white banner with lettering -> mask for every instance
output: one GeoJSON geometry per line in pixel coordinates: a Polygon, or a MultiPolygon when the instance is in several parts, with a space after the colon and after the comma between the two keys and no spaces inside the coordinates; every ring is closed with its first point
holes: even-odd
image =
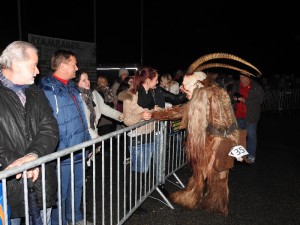
{"type": "Polygon", "coordinates": [[[95,43],[75,41],[73,40],[68,40],[50,37],[40,36],[41,35],[28,34],[28,41],[37,47],[39,51],[39,64],[38,66],[40,71],[40,75],[46,75],[51,74],[51,68],[50,63],[52,54],[58,49],[67,49],[72,51],[76,53],[77,57],[78,65],[79,69],[88,72],[90,77],[92,81],[96,79],[96,45],[95,43]]]}

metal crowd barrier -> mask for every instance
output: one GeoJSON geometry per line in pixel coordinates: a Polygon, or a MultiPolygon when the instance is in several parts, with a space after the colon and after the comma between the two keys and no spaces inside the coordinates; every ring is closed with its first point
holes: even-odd
{"type": "Polygon", "coordinates": [[[287,90],[281,90],[283,91],[275,90],[266,90],[264,96],[264,100],[262,106],[262,111],[277,111],[292,110],[296,110],[300,109],[300,89],[291,89],[287,90]]]}
{"type": "MultiPolygon", "coordinates": [[[[83,184],[82,207],[84,221],[88,220],[94,224],[123,224],[147,198],[154,198],[152,195],[156,190],[159,195],[161,202],[173,208],[172,204],[160,190],[158,186],[169,180],[173,176],[176,180],[170,182],[181,187],[185,187],[176,175],[176,171],[186,164],[183,142],[184,143],[185,132],[181,130],[176,130],[178,127],[178,122],[161,121],[163,122],[152,121],[148,122],[143,122],[111,133],[58,152],[53,153],[18,167],[6,170],[0,172],[0,180],[2,180],[3,192],[3,200],[5,224],[8,224],[8,208],[9,202],[7,198],[7,183],[11,177],[23,172],[24,186],[25,218],[25,224],[29,225],[29,220],[28,185],[26,177],[26,171],[35,167],[40,167],[40,176],[42,177],[43,189],[43,225],[47,224],[46,217],[45,164],[55,161],[56,162],[58,185],[58,207],[60,211],[59,215],[60,225],[62,220],[61,214],[61,178],[60,174],[61,168],[61,157],[70,156],[71,160],[71,195],[74,200],[74,165],[74,161],[73,157],[75,153],[82,152],[82,160],[86,161],[86,151],[92,151],[92,163],[91,167],[87,167],[86,163],[83,163],[83,184]],[[139,143],[145,144],[150,142],[154,143],[151,147],[152,155],[148,172],[142,173],[137,172],[132,162],[139,160],[141,164],[144,156],[142,152],[139,158],[133,159],[131,152],[132,148],[139,143]],[[134,134],[135,130],[143,125],[150,126],[151,124],[155,126],[155,130],[150,136],[134,135],[128,136],[129,133],[134,134]],[[96,154],[97,146],[101,146],[100,153],[96,154]],[[159,146],[158,150],[155,150],[155,146],[159,146]]],[[[72,201],[72,224],[75,225],[74,201],[72,201]]]]}

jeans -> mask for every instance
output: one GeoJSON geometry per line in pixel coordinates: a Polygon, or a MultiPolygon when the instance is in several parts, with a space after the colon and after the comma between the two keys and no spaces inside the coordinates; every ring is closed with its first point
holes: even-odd
{"type": "MultiPolygon", "coordinates": [[[[71,186],[71,164],[61,164],[61,193],[62,221],[62,225],[66,225],[67,223],[72,221],[72,209],[71,186]]],[[[83,182],[83,173],[82,162],[74,162],[74,194],[75,202],[74,204],[75,222],[82,221],[83,217],[80,207],[82,194],[83,182]]],[[[52,225],[59,225],[59,213],[57,207],[52,209],[52,225]]],[[[58,202],[57,205],[58,206],[58,202]]]]}
{"type": "Polygon", "coordinates": [[[11,219],[11,225],[20,225],[21,223],[21,218],[15,218],[11,219]]]}
{"type": "MultiPolygon", "coordinates": [[[[154,165],[159,166],[159,155],[160,144],[159,135],[155,135],[155,141],[147,143],[143,143],[143,144],[139,143],[135,144],[134,142],[131,149],[129,149],[131,153],[132,166],[132,170],[138,172],[144,173],[148,172],[152,157],[153,155],[154,165]]],[[[156,167],[156,173],[158,173],[159,171],[156,167]]],[[[158,174],[156,174],[156,175],[158,179],[158,174]]]]}
{"type": "Polygon", "coordinates": [[[247,131],[247,135],[246,150],[248,151],[249,155],[249,156],[253,156],[255,159],[256,154],[257,140],[257,123],[249,123],[244,119],[237,119],[237,121],[239,129],[246,129],[247,131]]]}
{"type": "MultiPolygon", "coordinates": [[[[52,208],[47,208],[46,217],[47,223],[46,223],[47,225],[51,225],[51,212],[52,208]]],[[[21,218],[13,218],[12,220],[11,218],[11,224],[9,225],[20,225],[21,223],[21,218]]],[[[41,210],[40,213],[41,218],[43,218],[43,210],[41,210]]],[[[28,224],[32,225],[32,222],[30,218],[30,223],[28,224]]]]}
{"type": "Polygon", "coordinates": [[[152,143],[139,144],[132,146],[131,152],[132,160],[132,170],[135,171],[143,173],[148,172],[151,161],[152,155],[154,155],[154,159],[156,159],[156,153],[157,149],[155,148],[154,147],[154,142],[150,142],[152,143]]]}

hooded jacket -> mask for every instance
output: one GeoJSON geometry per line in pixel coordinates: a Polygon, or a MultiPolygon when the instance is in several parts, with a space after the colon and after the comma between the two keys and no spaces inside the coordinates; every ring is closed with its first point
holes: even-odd
{"type": "MultiPolygon", "coordinates": [[[[57,145],[59,136],[57,123],[47,99],[42,90],[38,89],[35,85],[30,85],[25,91],[26,99],[26,103],[24,108],[16,93],[5,87],[0,83],[0,106],[1,110],[0,117],[0,158],[1,170],[5,169],[7,166],[16,160],[30,153],[35,153],[40,157],[53,153],[57,145]]],[[[24,217],[24,200],[23,179],[15,179],[15,175],[7,179],[8,203],[11,208],[11,218],[24,217]]],[[[56,197],[57,181],[54,163],[47,163],[45,168],[46,192],[46,197],[47,207],[54,206],[56,197]]],[[[42,176],[40,171],[38,180],[34,182],[34,186],[37,193],[38,206],[42,209],[42,176]]]]}
{"type": "MultiPolygon", "coordinates": [[[[59,132],[59,143],[56,151],[60,151],[84,142],[90,140],[90,135],[88,129],[85,112],[84,111],[83,102],[80,93],[75,84],[72,80],[68,81],[67,85],[65,85],[51,75],[42,78],[39,86],[43,89],[45,94],[48,99],[53,111],[54,116],[58,122],[59,132]]],[[[74,161],[77,162],[82,161],[82,156],[81,151],[77,151],[74,155],[74,161]]],[[[66,155],[66,158],[61,160],[63,164],[70,164],[70,157],[66,155]]]]}

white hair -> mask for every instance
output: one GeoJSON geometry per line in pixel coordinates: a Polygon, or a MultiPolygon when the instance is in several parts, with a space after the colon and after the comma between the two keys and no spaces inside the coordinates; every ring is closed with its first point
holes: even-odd
{"type": "Polygon", "coordinates": [[[22,41],[14,41],[5,48],[2,53],[0,57],[0,67],[3,69],[11,69],[12,63],[14,61],[18,61],[16,62],[23,61],[29,59],[29,57],[27,51],[29,48],[33,49],[37,52],[38,52],[37,48],[33,45],[30,43],[22,41]]]}
{"type": "Polygon", "coordinates": [[[119,78],[122,74],[127,73],[125,74],[129,75],[129,71],[128,70],[124,68],[120,68],[119,71],[119,78]]]}

